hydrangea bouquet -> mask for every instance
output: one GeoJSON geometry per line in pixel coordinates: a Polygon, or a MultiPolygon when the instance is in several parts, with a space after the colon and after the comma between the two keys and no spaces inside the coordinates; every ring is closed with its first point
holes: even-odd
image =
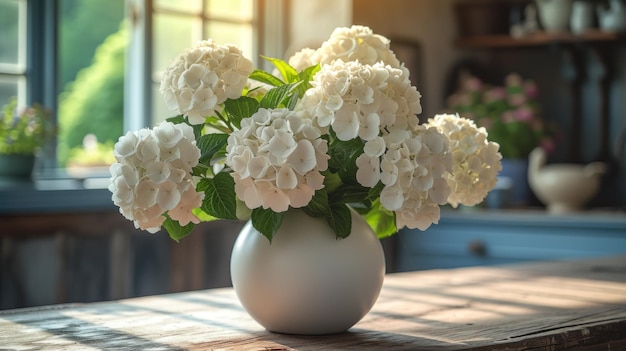
{"type": "Polygon", "coordinates": [[[380,237],[392,235],[402,227],[425,229],[440,219],[440,205],[473,205],[480,202],[495,185],[501,157],[498,144],[488,141],[486,131],[467,119],[452,114],[438,115],[422,125],[416,115],[421,113],[420,94],[409,80],[409,72],[390,49],[390,40],[360,25],[335,30],[319,49],[303,49],[287,61],[264,57],[276,67],[273,73],[257,70],[236,46],[218,44],[211,40],[202,41],[181,53],[166,69],[160,89],[169,107],[178,115],[153,128],[130,132],[120,138],[115,147],[116,163],[111,166],[111,197],[126,218],[133,221],[136,227],[152,232],[165,228],[173,239],[178,240],[190,233],[197,223],[216,219],[251,220],[254,227],[271,241],[287,210],[300,209],[312,216],[324,217],[339,238],[349,236],[351,226],[350,208],[361,214],[380,237]]]}

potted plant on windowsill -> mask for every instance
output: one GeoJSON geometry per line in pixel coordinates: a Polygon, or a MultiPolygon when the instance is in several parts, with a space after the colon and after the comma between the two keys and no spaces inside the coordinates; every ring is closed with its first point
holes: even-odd
{"type": "Polygon", "coordinates": [[[13,97],[8,103],[3,106],[0,118],[0,177],[19,178],[27,178],[31,175],[35,160],[35,156],[39,153],[42,147],[55,133],[55,128],[51,117],[51,113],[38,104],[33,105],[20,110],[17,107],[17,100],[13,97]]]}

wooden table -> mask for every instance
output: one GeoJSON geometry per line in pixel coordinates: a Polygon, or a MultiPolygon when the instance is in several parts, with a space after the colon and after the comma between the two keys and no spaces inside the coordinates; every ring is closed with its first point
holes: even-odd
{"type": "Polygon", "coordinates": [[[369,314],[348,332],[336,335],[311,337],[276,334],[265,331],[242,310],[232,289],[216,289],[98,303],[63,305],[0,311],[0,350],[86,350],[107,349],[140,350],[219,349],[264,350],[465,350],[626,350],[626,256],[594,260],[424,271],[388,275],[379,299],[369,314]]]}

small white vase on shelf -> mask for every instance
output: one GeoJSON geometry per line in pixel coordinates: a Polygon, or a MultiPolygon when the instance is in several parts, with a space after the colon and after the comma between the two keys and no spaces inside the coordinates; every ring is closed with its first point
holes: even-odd
{"type": "Polygon", "coordinates": [[[566,32],[570,24],[570,17],[572,5],[572,0],[536,0],[540,22],[544,30],[551,33],[566,32]]]}
{"type": "Polygon", "coordinates": [[[609,32],[622,32],[626,30],[626,6],[622,0],[609,0],[608,2],[609,6],[607,7],[603,4],[598,4],[597,9],[599,20],[599,25],[601,30],[609,32]]]}
{"type": "Polygon", "coordinates": [[[344,332],[366,315],[377,300],[384,279],[385,267],[384,253],[379,239],[361,216],[352,211],[352,232],[346,239],[337,239],[333,231],[324,218],[314,218],[299,210],[289,210],[285,215],[281,226],[271,243],[248,222],[241,231],[235,243],[231,259],[231,276],[234,289],[243,307],[253,319],[270,331],[289,334],[318,335],[344,332]]]}
{"type": "Polygon", "coordinates": [[[595,12],[594,3],[586,0],[575,0],[572,5],[571,15],[570,22],[570,28],[573,34],[580,34],[585,32],[593,28],[594,22],[594,18],[595,12]]]}

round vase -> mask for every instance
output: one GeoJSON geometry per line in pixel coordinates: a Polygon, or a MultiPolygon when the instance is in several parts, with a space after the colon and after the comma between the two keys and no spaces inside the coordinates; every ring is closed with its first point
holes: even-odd
{"type": "Polygon", "coordinates": [[[516,208],[528,206],[531,198],[531,190],[528,181],[528,171],[529,163],[527,159],[514,159],[504,158],[501,160],[502,164],[502,169],[499,175],[500,178],[508,179],[508,183],[510,188],[508,198],[508,203],[506,207],[511,207],[516,208]]]}
{"type": "Polygon", "coordinates": [[[346,239],[338,239],[324,218],[311,217],[300,210],[289,210],[284,216],[281,227],[274,236],[271,243],[248,222],[244,227],[236,240],[231,257],[231,276],[234,289],[239,300],[250,316],[269,331],[290,334],[314,335],[331,334],[346,331],[367,314],[377,299],[383,283],[385,271],[385,262],[382,246],[375,234],[363,218],[352,210],[352,232],[346,239]]]}

